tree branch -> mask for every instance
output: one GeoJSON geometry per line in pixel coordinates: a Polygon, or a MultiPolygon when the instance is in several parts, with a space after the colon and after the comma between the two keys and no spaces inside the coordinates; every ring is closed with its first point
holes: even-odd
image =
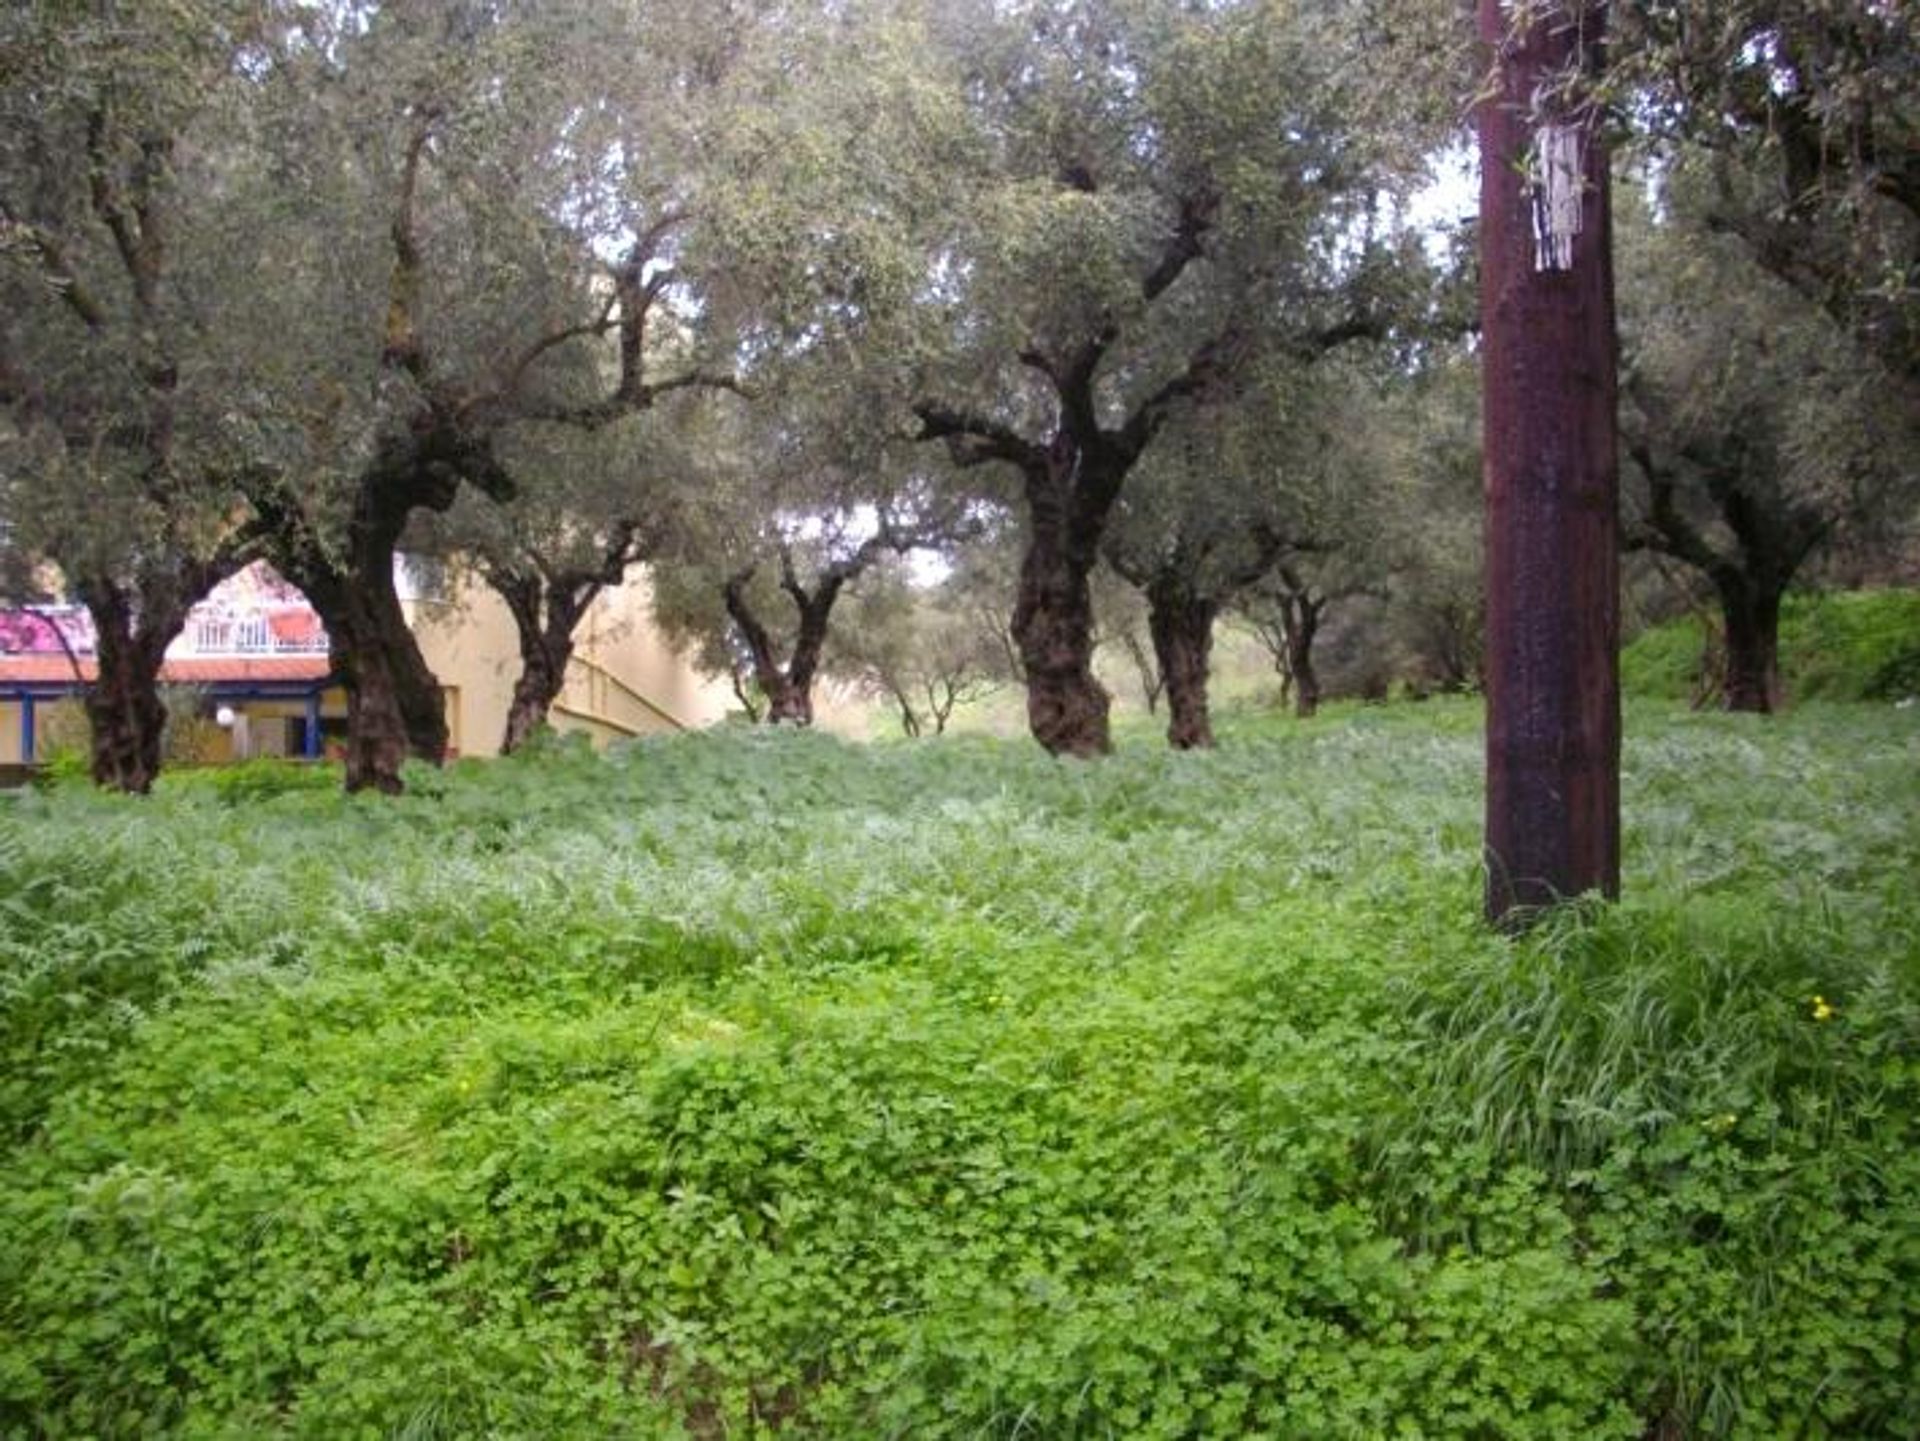
{"type": "Polygon", "coordinates": [[[612,315],[620,299],[617,292],[611,293],[594,319],[574,325],[555,328],[527,347],[507,368],[506,379],[496,391],[484,396],[475,396],[462,405],[461,414],[469,414],[487,401],[497,400],[516,392],[533,366],[543,357],[554,349],[576,339],[603,336],[616,325],[612,315]]]}
{"type": "Polygon", "coordinates": [[[133,219],[122,206],[111,173],[111,162],[108,152],[108,119],[104,108],[97,106],[87,116],[88,191],[90,202],[96,215],[108,229],[124,267],[138,288],[142,264],[140,239],[133,219]]]}
{"type": "Polygon", "coordinates": [[[74,681],[84,683],[85,678],[80,658],[56,618],[39,606],[27,605],[22,607],[23,612],[35,617],[52,632],[70,668],[74,681]]]}
{"type": "Polygon", "coordinates": [[[422,158],[439,111],[432,107],[416,108],[415,124],[404,155],[399,195],[390,229],[395,259],[389,285],[389,300],[382,363],[404,370],[425,387],[429,379],[429,362],[418,328],[417,312],[422,290],[424,256],[417,232],[415,212],[422,158]]]}
{"type": "Polygon", "coordinates": [[[1150,303],[1171,287],[1192,261],[1204,254],[1204,239],[1216,222],[1220,201],[1219,193],[1209,186],[1181,197],[1175,227],[1164,252],[1142,280],[1142,297],[1150,303]]]}
{"type": "Polygon", "coordinates": [[[108,318],[104,309],[81,282],[65,256],[63,248],[56,237],[44,229],[17,219],[4,204],[0,202],[0,249],[16,237],[24,242],[39,258],[48,283],[59,295],[62,301],[91,332],[97,333],[106,327],[108,318]]]}
{"type": "Polygon", "coordinates": [[[516,411],[516,418],[573,426],[588,431],[602,428],[628,415],[649,409],[659,397],[682,389],[699,388],[726,390],[746,398],[752,398],[752,391],[732,374],[697,369],[659,382],[640,386],[631,393],[617,393],[601,400],[579,405],[524,405],[516,411]]]}
{"type": "Polygon", "coordinates": [[[1248,340],[1236,320],[1194,349],[1182,370],[1142,400],[1113,438],[1117,449],[1128,464],[1136,461],[1169,417],[1176,402],[1192,396],[1230,373],[1240,360],[1248,340]]]}
{"type": "Polygon", "coordinates": [[[957,466],[970,468],[996,461],[1004,461],[1025,469],[1045,466],[1046,448],[1027,439],[1011,428],[967,412],[921,401],[912,407],[922,429],[913,438],[918,441],[946,440],[950,457],[957,466]]]}
{"type": "Polygon", "coordinates": [[[800,581],[795,564],[791,545],[783,541],[778,548],[780,567],[780,588],[791,598],[798,609],[804,613],[813,600],[800,581]]]}
{"type": "Polygon", "coordinates": [[[778,678],[779,668],[770,633],[752,610],[745,596],[745,589],[758,567],[749,564],[727,578],[723,584],[723,598],[728,615],[734,622],[749,650],[756,671],[765,689],[769,678],[778,678]]]}
{"type": "Polygon", "coordinates": [[[1295,337],[1287,345],[1288,353],[1303,363],[1314,363],[1344,345],[1361,340],[1383,340],[1389,335],[1389,328],[1384,318],[1375,312],[1358,313],[1309,333],[1295,337]]]}

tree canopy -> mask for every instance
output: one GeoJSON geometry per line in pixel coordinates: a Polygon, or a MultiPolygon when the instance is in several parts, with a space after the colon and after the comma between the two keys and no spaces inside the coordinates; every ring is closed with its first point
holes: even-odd
{"type": "MultiPolygon", "coordinates": [[[[184,0],[174,6],[16,7],[0,20],[0,486],[6,571],[22,594],[54,564],[106,639],[95,697],[101,778],[138,788],[151,780],[158,661],[189,605],[239,562],[266,554],[321,610],[350,699],[349,784],[395,790],[402,757],[444,754],[441,695],[404,623],[391,571],[402,543],[456,553],[505,597],[520,627],[524,689],[507,744],[538,726],[592,594],[650,560],[668,628],[796,718],[807,711],[790,686],[836,664],[825,618],[865,582],[895,601],[839,612],[875,691],[928,636],[968,649],[956,611],[999,613],[1034,736],[1063,755],[1107,749],[1109,697],[1095,674],[1094,576],[1106,565],[1142,588],[1177,744],[1202,743],[1212,620],[1238,599],[1280,639],[1290,677],[1311,672],[1304,619],[1340,596],[1412,684],[1471,685],[1479,678],[1475,527],[1461,502],[1479,445],[1462,404],[1476,352],[1463,240],[1422,229],[1410,200],[1450,152],[1485,65],[1457,8],[1292,0],[950,0],[797,7],[772,0],[308,5],[290,0],[184,0]],[[918,580],[895,561],[910,542],[948,553],[918,580]]],[[[1705,450],[1719,444],[1722,494],[1818,497],[1820,531],[1891,552],[1913,489],[1914,55],[1897,6],[1740,0],[1709,6],[1614,4],[1605,63],[1547,76],[1525,105],[1592,104],[1652,187],[1625,240],[1629,543],[1727,560],[1739,525],[1711,496],[1705,450]]]]}

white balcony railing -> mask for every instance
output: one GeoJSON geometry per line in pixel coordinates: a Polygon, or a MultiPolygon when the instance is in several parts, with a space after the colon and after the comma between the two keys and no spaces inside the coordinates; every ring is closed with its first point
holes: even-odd
{"type": "Polygon", "coordinates": [[[170,651],[174,656],[206,657],[326,654],[330,643],[318,620],[307,613],[291,612],[302,622],[277,630],[268,614],[195,616],[170,651]]]}

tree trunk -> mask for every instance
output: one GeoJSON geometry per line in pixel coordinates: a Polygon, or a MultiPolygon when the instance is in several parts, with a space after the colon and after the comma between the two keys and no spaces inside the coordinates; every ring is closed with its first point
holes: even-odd
{"type": "Polygon", "coordinates": [[[776,681],[768,687],[769,701],[768,723],[810,727],[814,720],[812,691],[828,636],[831,613],[845,579],[831,574],[821,580],[809,596],[796,585],[789,589],[799,611],[799,624],[793,651],[783,672],[776,670],[776,681]]]}
{"type": "Polygon", "coordinates": [[[601,585],[590,578],[564,577],[555,580],[535,571],[488,565],[482,572],[489,585],[501,596],[515,622],[521,662],[509,708],[500,754],[511,755],[535,736],[548,722],[552,705],[562,691],[574,649],[574,633],[583,612],[598,595],[601,585]]]}
{"type": "Polygon", "coordinates": [[[1023,562],[1012,628],[1026,679],[1029,723],[1034,738],[1052,754],[1091,757],[1111,751],[1109,720],[1110,696],[1093,675],[1093,620],[1088,565],[1077,565],[1064,551],[1035,538],[1023,562]]]}
{"type": "Polygon", "coordinates": [[[347,692],[346,789],[351,792],[369,789],[396,795],[404,789],[399,770],[409,753],[436,766],[444,762],[448,735],[441,692],[408,625],[393,587],[391,550],[385,570],[374,574],[362,565],[346,576],[330,569],[295,577],[323,620],[331,642],[331,665],[347,692]]]}
{"type": "Polygon", "coordinates": [[[100,787],[147,795],[160,771],[167,711],[158,693],[158,678],[166,642],[141,631],[131,635],[96,625],[98,676],[85,692],[84,705],[90,726],[92,778],[100,787]]]}
{"type": "Polygon", "coordinates": [[[1323,603],[1301,599],[1297,604],[1291,600],[1286,603],[1285,639],[1287,651],[1287,667],[1293,681],[1294,707],[1297,719],[1309,719],[1316,715],[1322,692],[1313,660],[1313,651],[1323,603]]]}
{"type": "Polygon", "coordinates": [[[1215,741],[1210,722],[1208,695],[1210,653],[1218,607],[1175,579],[1158,578],[1148,586],[1149,627],[1160,674],[1163,680],[1169,709],[1168,740],[1175,749],[1213,748],[1215,741]]]}
{"type": "Polygon", "coordinates": [[[1028,475],[1030,529],[1011,626],[1026,684],[1030,730],[1035,739],[1052,754],[1091,758],[1111,752],[1109,717],[1111,698],[1093,674],[1094,622],[1090,583],[1104,510],[1097,518],[1074,514],[1071,469],[1051,457],[1045,475],[1028,475]]]}
{"type": "Polygon", "coordinates": [[[855,558],[830,566],[809,592],[795,572],[791,554],[783,550],[781,587],[797,612],[797,631],[786,665],[780,663],[772,634],[754,612],[745,588],[754,571],[749,567],[729,578],[723,589],[725,605],[752,658],[755,678],[768,700],[765,724],[811,727],[814,720],[812,689],[824,654],[833,609],[845,585],[859,576],[878,553],[878,545],[870,541],[855,558]]]}
{"type": "Polygon", "coordinates": [[[1163,670],[1152,654],[1151,635],[1147,645],[1143,646],[1136,631],[1129,625],[1121,630],[1120,637],[1128,656],[1140,678],[1142,696],[1150,716],[1157,716],[1159,700],[1166,684],[1163,670]]]}
{"type": "Polygon", "coordinates": [[[769,700],[764,723],[774,726],[786,724],[808,728],[813,724],[814,716],[810,687],[797,683],[786,673],[776,670],[771,674],[760,677],[762,688],[769,700]]]}
{"type": "Polygon", "coordinates": [[[399,772],[408,752],[407,729],[394,673],[384,653],[336,646],[333,652],[334,669],[344,680],[348,701],[348,730],[345,783],[348,792],[373,790],[395,796],[405,789],[399,772]]]}
{"type": "Polygon", "coordinates": [[[96,678],[84,691],[83,704],[90,726],[90,772],[96,785],[133,794],[147,794],[160,773],[167,712],[157,689],[167,647],[183,627],[189,606],[180,599],[182,591],[192,591],[196,599],[218,579],[221,571],[210,565],[203,574],[144,579],[130,588],[100,577],[81,579],[75,589],[92,619],[96,636],[96,678]]]}
{"type": "Polygon", "coordinates": [[[1740,575],[1721,579],[1717,585],[1724,622],[1726,661],[1724,696],[1727,711],[1768,714],[1779,704],[1778,637],[1781,591],[1740,575]]]}
{"type": "Polygon", "coordinates": [[[398,772],[408,753],[435,766],[444,763],[449,738],[443,696],[408,624],[395,587],[394,568],[400,534],[415,509],[446,510],[458,491],[457,471],[451,461],[430,461],[429,439],[416,439],[413,446],[395,446],[364,475],[347,532],[344,565],[321,549],[304,518],[284,512],[270,497],[255,496],[255,504],[275,523],[277,568],[302,591],[322,619],[331,642],[331,666],[348,693],[347,789],[399,794],[404,788],[398,772]]]}
{"type": "Polygon", "coordinates": [[[523,651],[523,665],[511,698],[501,750],[501,755],[511,755],[532,739],[548,722],[552,705],[564,686],[565,660],[556,667],[548,657],[531,655],[523,651]]]}
{"type": "Polygon", "coordinates": [[[1565,76],[1590,74],[1598,61],[1607,17],[1604,5],[1583,5],[1576,24],[1564,2],[1522,10],[1500,0],[1479,0],[1479,34],[1499,72],[1479,104],[1487,581],[1487,916],[1498,925],[1522,920],[1537,908],[1593,891],[1616,896],[1619,886],[1619,760],[1616,364],[1607,150],[1596,112],[1556,113],[1555,85],[1565,76]],[[1516,16],[1525,16],[1525,34],[1509,34],[1516,16]]]}
{"type": "MultiPolygon", "coordinates": [[[[893,701],[899,713],[903,734],[907,739],[919,739],[923,732],[923,723],[915,708],[912,698],[903,685],[888,677],[883,683],[888,694],[893,701]]],[[[943,724],[944,719],[936,708],[932,711],[937,724],[943,724]]]]}

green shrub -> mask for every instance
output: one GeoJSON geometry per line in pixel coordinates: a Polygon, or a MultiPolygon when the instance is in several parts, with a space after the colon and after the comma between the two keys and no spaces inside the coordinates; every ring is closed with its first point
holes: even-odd
{"type": "Polygon", "coordinates": [[[1792,676],[1797,694],[1806,698],[1887,700],[1920,694],[1920,591],[1884,591],[1792,599],[1783,618],[1783,628],[1791,638],[1792,676]]]}
{"type": "Polygon", "coordinates": [[[342,783],[339,767],[273,757],[258,757],[230,764],[168,773],[167,782],[171,787],[186,792],[204,789],[229,806],[246,806],[286,794],[337,791],[342,783]]]}

